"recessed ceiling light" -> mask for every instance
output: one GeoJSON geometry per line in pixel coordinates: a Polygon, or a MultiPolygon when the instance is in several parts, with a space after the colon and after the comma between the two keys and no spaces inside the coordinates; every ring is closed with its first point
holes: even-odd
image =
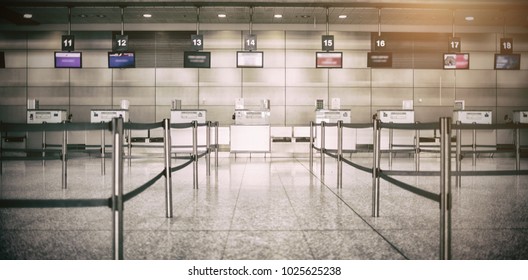
{"type": "Polygon", "coordinates": [[[472,16],[466,16],[465,19],[467,21],[473,21],[474,19],[474,17],[472,16]]]}
{"type": "Polygon", "coordinates": [[[142,17],[147,18],[151,18],[152,16],[152,14],[149,14],[147,13],[142,15],[144,16],[142,17]]]}
{"type": "Polygon", "coordinates": [[[225,18],[228,16],[225,14],[218,14],[218,17],[221,18],[225,18]]]}
{"type": "Polygon", "coordinates": [[[275,13],[274,18],[282,18],[283,17],[282,14],[276,14],[275,13]]]}
{"type": "Polygon", "coordinates": [[[105,18],[106,16],[107,15],[103,15],[101,14],[96,16],[99,18],[105,18]]]}
{"type": "Polygon", "coordinates": [[[79,15],[78,16],[78,17],[85,18],[86,18],[89,16],[85,14],[81,14],[79,15]]]}
{"type": "Polygon", "coordinates": [[[312,16],[308,15],[300,15],[301,18],[309,18],[312,16]]]}
{"type": "Polygon", "coordinates": [[[31,19],[33,15],[31,14],[26,13],[26,14],[23,15],[23,18],[27,19],[31,19]]]}
{"type": "Polygon", "coordinates": [[[349,16],[346,15],[339,15],[339,19],[345,19],[349,16]]]}

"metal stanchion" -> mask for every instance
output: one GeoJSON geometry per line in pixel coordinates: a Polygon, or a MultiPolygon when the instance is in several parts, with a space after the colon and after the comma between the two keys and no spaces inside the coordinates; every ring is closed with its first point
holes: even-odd
{"type": "Polygon", "coordinates": [[[343,176],[342,172],[343,166],[342,157],[343,152],[342,148],[343,144],[343,124],[342,120],[339,120],[337,124],[338,130],[338,139],[337,156],[337,188],[342,188],[342,182],[343,176]]]}
{"type": "Polygon", "coordinates": [[[124,239],[123,203],[123,118],[113,118],[112,123],[113,149],[112,150],[113,172],[112,184],[113,184],[112,206],[113,216],[113,259],[120,260],[124,259],[123,243],[124,239]]]}
{"type": "Polygon", "coordinates": [[[219,122],[215,122],[215,171],[219,170],[218,169],[218,163],[219,145],[219,122]]]}
{"type": "Polygon", "coordinates": [[[325,125],[326,127],[325,122],[321,122],[321,134],[320,145],[321,143],[320,152],[320,173],[321,179],[323,179],[325,174],[325,153],[324,155],[325,147],[325,125]]]}
{"type": "Polygon", "coordinates": [[[64,130],[63,133],[62,153],[61,157],[62,163],[62,189],[67,189],[67,141],[68,143],[67,136],[67,130],[64,130]]]}
{"type": "Polygon", "coordinates": [[[209,120],[207,123],[206,129],[207,127],[206,136],[206,147],[207,151],[206,158],[206,175],[209,176],[210,176],[210,168],[211,160],[210,155],[211,151],[210,146],[210,135],[211,123],[209,120]]]}
{"type": "Polygon", "coordinates": [[[105,175],[105,129],[102,129],[101,132],[101,174],[104,175],[105,175]]]}
{"type": "MultiPolygon", "coordinates": [[[[462,133],[461,129],[457,128],[456,133],[456,161],[455,159],[456,167],[456,171],[459,172],[461,171],[461,159],[462,161],[461,152],[462,133]]],[[[461,187],[461,176],[457,174],[456,179],[456,188],[461,187]]],[[[457,125],[459,125],[462,123],[459,121],[457,121],[457,125]]]]}
{"type": "MultiPolygon", "coordinates": [[[[415,165],[415,171],[419,171],[420,167],[420,139],[420,131],[421,130],[417,129],[415,131],[415,151],[414,155],[415,165]]],[[[416,123],[418,123],[417,121],[416,123]]]]}
{"type": "Polygon", "coordinates": [[[132,130],[127,130],[127,138],[126,136],[128,143],[128,162],[128,166],[131,167],[132,151],[132,130]]]}
{"type": "Polygon", "coordinates": [[[476,129],[473,129],[473,133],[472,138],[473,138],[472,145],[472,165],[475,166],[476,164],[476,142],[477,138],[476,133],[476,129]]]}
{"type": "Polygon", "coordinates": [[[45,152],[46,146],[46,132],[44,129],[42,132],[42,149],[43,149],[42,154],[43,160],[42,158],[42,163],[43,167],[45,165],[45,161],[46,151],[45,152]]]}
{"type": "Polygon", "coordinates": [[[173,218],[172,192],[171,159],[171,142],[170,123],[170,119],[164,119],[164,145],[165,179],[166,203],[166,218],[173,218]]]}
{"type": "Polygon", "coordinates": [[[372,194],[372,217],[379,217],[380,182],[379,172],[380,168],[380,129],[379,124],[380,126],[380,121],[377,117],[373,119],[373,171],[372,194]]]}
{"type": "Polygon", "coordinates": [[[520,170],[520,147],[521,139],[520,130],[521,129],[517,128],[514,130],[515,136],[515,141],[516,159],[516,169],[517,171],[520,170]]]}
{"type": "Polygon", "coordinates": [[[193,187],[194,189],[198,189],[198,160],[197,141],[197,128],[198,123],[195,121],[192,122],[193,143],[193,187]]]}
{"type": "Polygon", "coordinates": [[[309,164],[310,172],[314,173],[313,172],[313,156],[314,132],[314,123],[312,120],[310,123],[310,131],[309,150],[309,164]]]}
{"type": "Polygon", "coordinates": [[[393,155],[392,148],[393,150],[393,128],[389,128],[389,145],[388,143],[389,151],[389,169],[392,169],[393,155]]]}
{"type": "Polygon", "coordinates": [[[441,147],[441,153],[440,200],[440,259],[445,260],[451,259],[451,209],[452,205],[451,186],[451,118],[444,118],[446,117],[440,119],[441,147]]]}

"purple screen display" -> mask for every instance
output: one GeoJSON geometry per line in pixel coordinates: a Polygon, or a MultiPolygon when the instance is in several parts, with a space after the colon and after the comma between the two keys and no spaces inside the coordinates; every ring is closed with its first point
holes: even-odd
{"type": "Polygon", "coordinates": [[[82,66],[82,56],[80,52],[56,52],[55,55],[55,68],[81,68],[82,66]]]}

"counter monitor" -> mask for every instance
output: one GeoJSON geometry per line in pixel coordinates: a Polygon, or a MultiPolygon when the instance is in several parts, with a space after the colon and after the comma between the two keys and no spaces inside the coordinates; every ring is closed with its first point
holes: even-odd
{"type": "Polygon", "coordinates": [[[80,52],[62,52],[56,51],[54,54],[54,62],[55,68],[82,68],[82,53],[80,52]]]}

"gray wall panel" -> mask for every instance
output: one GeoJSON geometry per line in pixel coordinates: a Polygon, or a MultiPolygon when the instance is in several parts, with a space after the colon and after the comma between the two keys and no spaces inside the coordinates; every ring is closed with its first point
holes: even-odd
{"type": "Polygon", "coordinates": [[[436,70],[422,69],[414,70],[414,87],[431,87],[454,88],[455,84],[455,71],[436,70]]]}
{"type": "Polygon", "coordinates": [[[146,105],[155,106],[155,87],[113,87],[113,105],[119,107],[122,100],[129,100],[130,106],[148,106],[146,105]]]}
{"type": "MultiPolygon", "coordinates": [[[[258,50],[278,49],[282,51],[285,47],[285,31],[259,31],[261,30],[252,32],[257,35],[257,46],[258,50]]],[[[243,34],[246,35],[250,32],[244,30],[243,34]]]]}
{"type": "Polygon", "coordinates": [[[209,105],[231,106],[234,111],[235,99],[242,97],[241,88],[239,87],[200,87],[199,98],[200,106],[204,105],[211,106],[209,105]]]}
{"type": "Polygon", "coordinates": [[[286,58],[285,60],[286,68],[315,68],[315,61],[316,51],[314,50],[286,50],[286,58]]]}
{"type": "Polygon", "coordinates": [[[502,88],[528,88],[528,70],[514,71],[508,71],[504,70],[502,71],[497,71],[497,87],[502,88]]]}
{"type": "Polygon", "coordinates": [[[72,31],[71,34],[75,36],[75,48],[78,50],[107,50],[107,51],[112,49],[112,32],[108,31],[94,31],[92,32],[88,31],[78,32],[72,31]]]}
{"type": "Polygon", "coordinates": [[[273,68],[280,69],[285,68],[285,51],[283,50],[275,50],[261,49],[264,53],[264,68],[273,68]]]}
{"type": "Polygon", "coordinates": [[[180,86],[189,87],[198,85],[198,70],[194,69],[174,68],[157,68],[156,71],[156,86],[160,87],[167,86],[180,86]]]}
{"type": "Polygon", "coordinates": [[[289,87],[328,87],[328,69],[286,69],[286,86],[289,87]]]}
{"type": "MultiPolygon", "coordinates": [[[[28,68],[54,68],[54,51],[52,50],[32,50],[28,51],[28,68]]],[[[57,49],[60,50],[60,48],[57,49]]]]}
{"type": "Polygon", "coordinates": [[[286,106],[286,126],[305,126],[309,125],[310,121],[315,121],[315,100],[314,104],[310,106],[286,106]]]}
{"type": "Polygon", "coordinates": [[[58,109],[60,108],[52,107],[57,105],[66,106],[69,104],[69,88],[65,87],[28,87],[28,99],[38,99],[40,106],[50,106],[54,109],[58,109]]]}
{"type": "Polygon", "coordinates": [[[453,106],[441,106],[443,107],[435,106],[425,106],[423,107],[415,107],[415,121],[422,122],[422,123],[433,122],[437,123],[438,122],[440,117],[452,117],[453,113],[453,106]]]}
{"type": "Polygon", "coordinates": [[[470,55],[470,69],[490,69],[490,70],[494,69],[494,52],[471,52],[470,55]]]}
{"type": "Polygon", "coordinates": [[[525,88],[520,88],[516,89],[514,88],[498,88],[497,91],[497,106],[524,106],[528,110],[528,100],[527,96],[528,92],[525,88]]]}
{"type": "Polygon", "coordinates": [[[260,105],[260,99],[269,99],[271,106],[285,105],[285,87],[242,87],[242,95],[246,102],[250,101],[256,104],[253,105],[260,105]]]}
{"type": "Polygon", "coordinates": [[[151,123],[156,122],[162,120],[156,120],[155,107],[156,106],[145,106],[141,105],[141,106],[132,105],[132,102],[129,109],[129,117],[131,122],[144,123],[151,123]]]}
{"type": "Polygon", "coordinates": [[[112,103],[112,87],[71,87],[70,92],[70,101],[71,105],[82,105],[105,106],[110,106],[112,103]]]}
{"type": "Polygon", "coordinates": [[[329,85],[332,87],[370,87],[370,69],[330,69],[329,72],[329,85]]]}
{"type": "MultiPolygon", "coordinates": [[[[168,106],[156,106],[156,114],[155,119],[158,121],[160,121],[164,119],[170,119],[171,115],[171,107],[170,105],[168,106]]],[[[183,104],[182,107],[183,109],[183,104]]]]}
{"type": "Polygon", "coordinates": [[[367,51],[344,51],[343,54],[343,68],[359,68],[363,69],[367,68],[367,51]]]}
{"type": "Polygon", "coordinates": [[[271,106],[270,113],[270,124],[273,126],[283,126],[285,122],[285,106],[271,106]]]}
{"type": "Polygon", "coordinates": [[[371,88],[330,88],[329,97],[332,98],[340,98],[341,106],[370,106],[371,100],[371,88]]]}
{"type": "Polygon", "coordinates": [[[304,31],[286,31],[286,49],[288,50],[292,49],[299,50],[321,50],[321,36],[325,34],[324,32],[304,31]]]}
{"type": "Polygon", "coordinates": [[[176,99],[181,100],[183,106],[199,106],[198,93],[198,87],[156,87],[156,105],[161,106],[171,106],[172,100],[176,99]]]}
{"type": "Polygon", "coordinates": [[[7,105],[21,105],[25,106],[26,104],[26,88],[24,87],[0,87],[0,105],[4,106],[7,105]]]}
{"type": "Polygon", "coordinates": [[[219,122],[221,126],[229,126],[229,125],[234,123],[232,119],[232,115],[234,114],[234,102],[233,100],[233,105],[223,106],[200,106],[201,109],[203,109],[207,110],[207,120],[213,121],[217,121],[219,122]]]}
{"type": "Polygon", "coordinates": [[[496,85],[496,71],[492,70],[456,70],[456,84],[457,88],[494,88],[496,85]]]}
{"type": "Polygon", "coordinates": [[[28,49],[38,49],[57,50],[61,50],[61,35],[67,35],[67,32],[47,32],[28,32],[28,49]]]}
{"type": "Polygon", "coordinates": [[[9,50],[5,51],[5,64],[6,68],[26,68],[27,62],[27,52],[24,50],[9,50]]]}
{"type": "MultiPolygon", "coordinates": [[[[94,109],[104,109],[103,107],[95,106],[87,106],[77,105],[75,106],[71,106],[70,109],[69,113],[72,114],[72,122],[85,122],[89,123],[91,120],[91,110],[94,109]]],[[[101,132],[97,133],[98,137],[98,143],[100,143],[100,133],[101,132]]],[[[108,143],[106,144],[110,144],[112,143],[108,143]]]]}
{"type": "Polygon", "coordinates": [[[234,50],[212,50],[211,53],[211,68],[231,68],[236,67],[236,51],[234,50]]]}
{"type": "Polygon", "coordinates": [[[259,68],[257,69],[242,69],[242,77],[243,86],[261,86],[265,87],[272,86],[285,86],[285,69],[273,69],[259,68]]]}
{"type": "Polygon", "coordinates": [[[2,105],[1,107],[0,105],[0,121],[14,123],[26,123],[26,105],[22,106],[16,106],[10,105],[6,106],[2,105]]]}
{"type": "Polygon", "coordinates": [[[120,87],[136,87],[155,86],[155,70],[152,68],[137,68],[135,69],[112,69],[113,81],[113,86],[120,87]]]}
{"type": "Polygon", "coordinates": [[[454,88],[443,88],[440,92],[440,88],[414,88],[414,107],[431,106],[453,106],[455,98],[455,92],[454,88]]]}
{"type": "Polygon", "coordinates": [[[88,87],[108,87],[112,86],[112,69],[70,69],[70,85],[79,87],[83,86],[88,87]]]}
{"type": "Polygon", "coordinates": [[[306,87],[291,87],[286,89],[286,105],[290,106],[294,105],[301,106],[312,106],[312,109],[315,110],[315,104],[317,99],[324,99],[326,104],[328,104],[328,88],[306,87]]]}
{"type": "Polygon", "coordinates": [[[199,33],[204,35],[204,50],[207,51],[213,49],[241,49],[242,45],[241,32],[239,31],[205,31],[199,33]]]}
{"type": "MultiPolygon", "coordinates": [[[[346,32],[332,31],[329,35],[334,35],[335,45],[335,51],[346,50],[370,50],[371,46],[370,33],[356,32],[346,32]]],[[[321,42],[321,37],[319,37],[319,42],[321,42]]]]}
{"type": "Polygon", "coordinates": [[[27,77],[26,73],[26,69],[0,69],[0,86],[5,87],[9,87],[26,86],[26,81],[27,77]]]}
{"type": "Polygon", "coordinates": [[[476,51],[482,51],[495,52],[496,50],[495,41],[496,43],[496,34],[492,33],[493,34],[486,34],[482,33],[478,34],[471,34],[466,33],[462,34],[455,35],[461,37],[461,52],[476,51]]]}
{"type": "Polygon", "coordinates": [[[407,69],[372,69],[372,87],[413,87],[413,70],[407,69]]]}
{"type": "Polygon", "coordinates": [[[456,90],[456,100],[465,100],[465,107],[472,106],[495,106],[497,97],[496,93],[496,89],[492,88],[460,88],[456,90]]]}
{"type": "Polygon", "coordinates": [[[233,68],[221,68],[217,69],[199,69],[199,86],[204,87],[214,86],[219,87],[224,86],[228,87],[241,86],[241,69],[233,68]]]}
{"type": "Polygon", "coordinates": [[[83,50],[82,53],[82,67],[85,68],[108,68],[108,51],[106,50],[83,50]]]}
{"type": "Polygon", "coordinates": [[[0,32],[0,49],[5,50],[19,50],[26,49],[27,45],[27,34],[24,32],[0,32]]]}
{"type": "Polygon", "coordinates": [[[69,87],[69,69],[55,69],[28,69],[28,86],[58,86],[69,87]]]}
{"type": "Polygon", "coordinates": [[[395,106],[401,108],[403,100],[413,100],[413,88],[372,88],[372,106],[395,106]]]}
{"type": "Polygon", "coordinates": [[[351,111],[351,122],[354,123],[368,123],[372,122],[372,114],[370,106],[346,106],[342,108],[350,109],[351,111]]]}

